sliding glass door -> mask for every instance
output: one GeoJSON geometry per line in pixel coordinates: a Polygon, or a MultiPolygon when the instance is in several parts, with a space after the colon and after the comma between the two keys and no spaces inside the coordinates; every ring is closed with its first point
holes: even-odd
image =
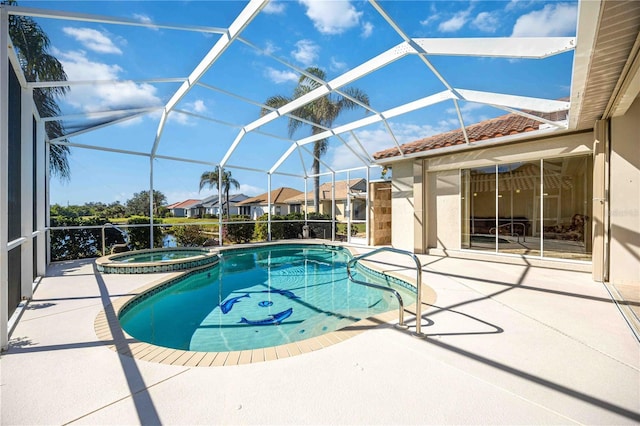
{"type": "Polygon", "coordinates": [[[591,260],[591,223],[590,219],[592,182],[592,155],[521,162],[461,170],[461,247],[467,249],[524,255],[591,260]]]}

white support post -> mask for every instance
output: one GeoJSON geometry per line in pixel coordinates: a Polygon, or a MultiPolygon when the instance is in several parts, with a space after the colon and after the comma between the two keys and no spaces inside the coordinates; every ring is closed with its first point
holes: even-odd
{"type": "Polygon", "coordinates": [[[9,77],[8,69],[10,65],[6,46],[8,46],[9,39],[8,32],[8,14],[5,8],[0,5],[0,52],[0,92],[3,96],[0,96],[0,350],[6,350],[8,346],[8,243],[8,220],[7,216],[8,208],[8,112],[9,105],[7,93],[9,89],[8,81],[9,77]]]}
{"type": "Polygon", "coordinates": [[[272,176],[269,172],[267,175],[268,179],[268,192],[267,199],[268,205],[267,203],[268,221],[268,226],[267,241],[271,241],[271,216],[272,218],[271,210],[272,206],[271,205],[271,180],[272,176]]]}
{"type": "Polygon", "coordinates": [[[33,197],[33,145],[33,93],[32,89],[22,87],[21,94],[21,184],[21,204],[20,208],[21,214],[21,225],[20,234],[27,240],[20,246],[21,254],[21,299],[30,299],[33,294],[33,197]]]}
{"type": "Polygon", "coordinates": [[[46,239],[46,265],[48,266],[51,262],[51,233],[48,228],[49,228],[51,223],[50,218],[50,186],[51,188],[50,157],[51,145],[46,142],[47,134],[46,136],[46,129],[44,135],[45,139],[45,163],[44,167],[45,179],[44,205],[45,213],[46,239]]]}
{"type": "MultiPolygon", "coordinates": [[[[150,224],[149,222],[150,230],[150,235],[149,248],[152,249],[154,248],[154,187],[153,183],[154,179],[154,173],[153,162],[154,158],[153,154],[150,158],[150,170],[149,175],[150,181],[149,198],[149,212],[150,224]]],[[[105,255],[105,253],[102,254],[105,255]]]]}
{"type": "Polygon", "coordinates": [[[332,215],[332,219],[331,223],[332,227],[331,231],[332,241],[335,241],[336,214],[335,193],[335,172],[333,172],[332,175],[332,210],[331,208],[332,215]]]}
{"type": "Polygon", "coordinates": [[[308,217],[308,186],[307,188],[308,183],[308,179],[305,175],[304,182],[304,207],[305,205],[304,213],[304,217],[305,225],[307,225],[308,217]]]}
{"type": "Polygon", "coordinates": [[[540,206],[539,204],[540,212],[539,218],[540,224],[540,256],[544,258],[544,244],[545,242],[544,229],[544,172],[545,174],[544,167],[544,160],[540,158],[540,185],[539,189],[540,193],[540,206]]]}
{"type": "Polygon", "coordinates": [[[36,274],[41,277],[45,276],[46,272],[47,235],[45,231],[46,227],[46,210],[48,205],[45,198],[46,184],[46,160],[45,155],[46,151],[45,136],[45,122],[39,119],[36,124],[36,154],[35,158],[36,182],[36,194],[35,192],[37,215],[36,213],[37,245],[37,249],[36,274]]]}
{"type": "Polygon", "coordinates": [[[223,246],[223,235],[222,214],[222,185],[223,179],[222,179],[224,171],[221,164],[218,167],[218,219],[219,229],[218,233],[219,237],[219,246],[223,246]]]}
{"type": "Polygon", "coordinates": [[[366,244],[371,246],[370,235],[370,222],[369,224],[370,216],[370,195],[371,197],[370,190],[371,189],[370,182],[370,169],[369,166],[366,170],[366,196],[365,201],[366,205],[365,216],[365,230],[366,244]]]}
{"type": "Polygon", "coordinates": [[[351,205],[350,182],[350,173],[351,172],[347,171],[346,180],[346,203],[345,214],[347,217],[347,242],[351,244],[351,205]]]}

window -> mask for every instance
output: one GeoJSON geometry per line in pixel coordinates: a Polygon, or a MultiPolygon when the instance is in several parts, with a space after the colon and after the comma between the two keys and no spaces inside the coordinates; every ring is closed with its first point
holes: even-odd
{"type": "Polygon", "coordinates": [[[585,260],[591,260],[591,222],[590,218],[592,193],[592,155],[504,164],[487,167],[461,170],[461,248],[504,253],[585,260]]]}

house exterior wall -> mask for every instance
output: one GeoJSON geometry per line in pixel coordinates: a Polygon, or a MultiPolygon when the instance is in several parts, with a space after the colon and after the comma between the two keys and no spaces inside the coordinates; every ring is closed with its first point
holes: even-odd
{"type": "Polygon", "coordinates": [[[429,220],[428,235],[426,239],[429,243],[429,247],[435,247],[442,250],[460,250],[460,224],[461,220],[460,203],[460,180],[459,171],[456,169],[428,173],[427,180],[430,184],[430,188],[429,211],[434,211],[437,213],[428,215],[429,220]]]}
{"type": "MultiPolygon", "coordinates": [[[[251,212],[250,215],[251,219],[255,220],[262,215],[267,213],[267,205],[250,205],[251,212]]],[[[272,204],[271,213],[273,215],[281,215],[283,216],[289,213],[289,205],[282,203],[272,204]]]]}
{"type": "Polygon", "coordinates": [[[392,187],[392,193],[391,208],[393,212],[392,219],[391,241],[393,247],[410,251],[414,251],[414,206],[413,202],[414,196],[413,187],[414,183],[413,168],[415,159],[406,161],[394,163],[391,183],[392,187]]]}
{"type": "Polygon", "coordinates": [[[185,217],[185,212],[183,208],[173,208],[175,209],[170,209],[171,212],[174,217],[185,217]]]}
{"type": "Polygon", "coordinates": [[[460,172],[461,168],[481,167],[504,163],[508,163],[591,153],[594,134],[590,131],[561,136],[545,137],[536,140],[448,154],[423,159],[407,160],[393,163],[392,194],[392,245],[397,248],[413,251],[418,253],[429,252],[440,254],[449,250],[453,251],[460,250],[460,172]],[[420,191],[417,198],[415,191],[420,191]]]}
{"type": "Polygon", "coordinates": [[[610,256],[609,281],[615,284],[629,284],[640,285],[640,158],[638,141],[640,140],[640,98],[637,98],[624,116],[611,118],[610,191],[610,256]]]}

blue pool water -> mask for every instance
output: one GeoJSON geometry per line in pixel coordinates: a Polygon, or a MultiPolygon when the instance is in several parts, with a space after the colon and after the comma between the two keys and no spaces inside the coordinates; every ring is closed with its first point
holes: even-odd
{"type": "MultiPolygon", "coordinates": [[[[310,338],[345,327],[361,319],[398,308],[397,300],[391,293],[353,283],[347,279],[346,264],[351,255],[345,249],[311,245],[276,245],[267,247],[238,250],[223,253],[220,263],[200,272],[193,273],[165,289],[147,297],[143,295],[126,306],[120,314],[120,320],[124,330],[136,339],[161,346],[192,351],[238,351],[273,346],[310,338]]],[[[415,302],[415,293],[409,285],[396,281],[389,283],[377,274],[360,271],[357,278],[393,287],[401,293],[405,306],[415,302]]]]}
{"type": "Polygon", "coordinates": [[[145,263],[158,262],[190,258],[191,257],[200,256],[208,252],[208,250],[162,250],[162,251],[142,253],[137,253],[133,252],[129,254],[125,254],[112,257],[112,260],[123,263],[145,263]]]}

